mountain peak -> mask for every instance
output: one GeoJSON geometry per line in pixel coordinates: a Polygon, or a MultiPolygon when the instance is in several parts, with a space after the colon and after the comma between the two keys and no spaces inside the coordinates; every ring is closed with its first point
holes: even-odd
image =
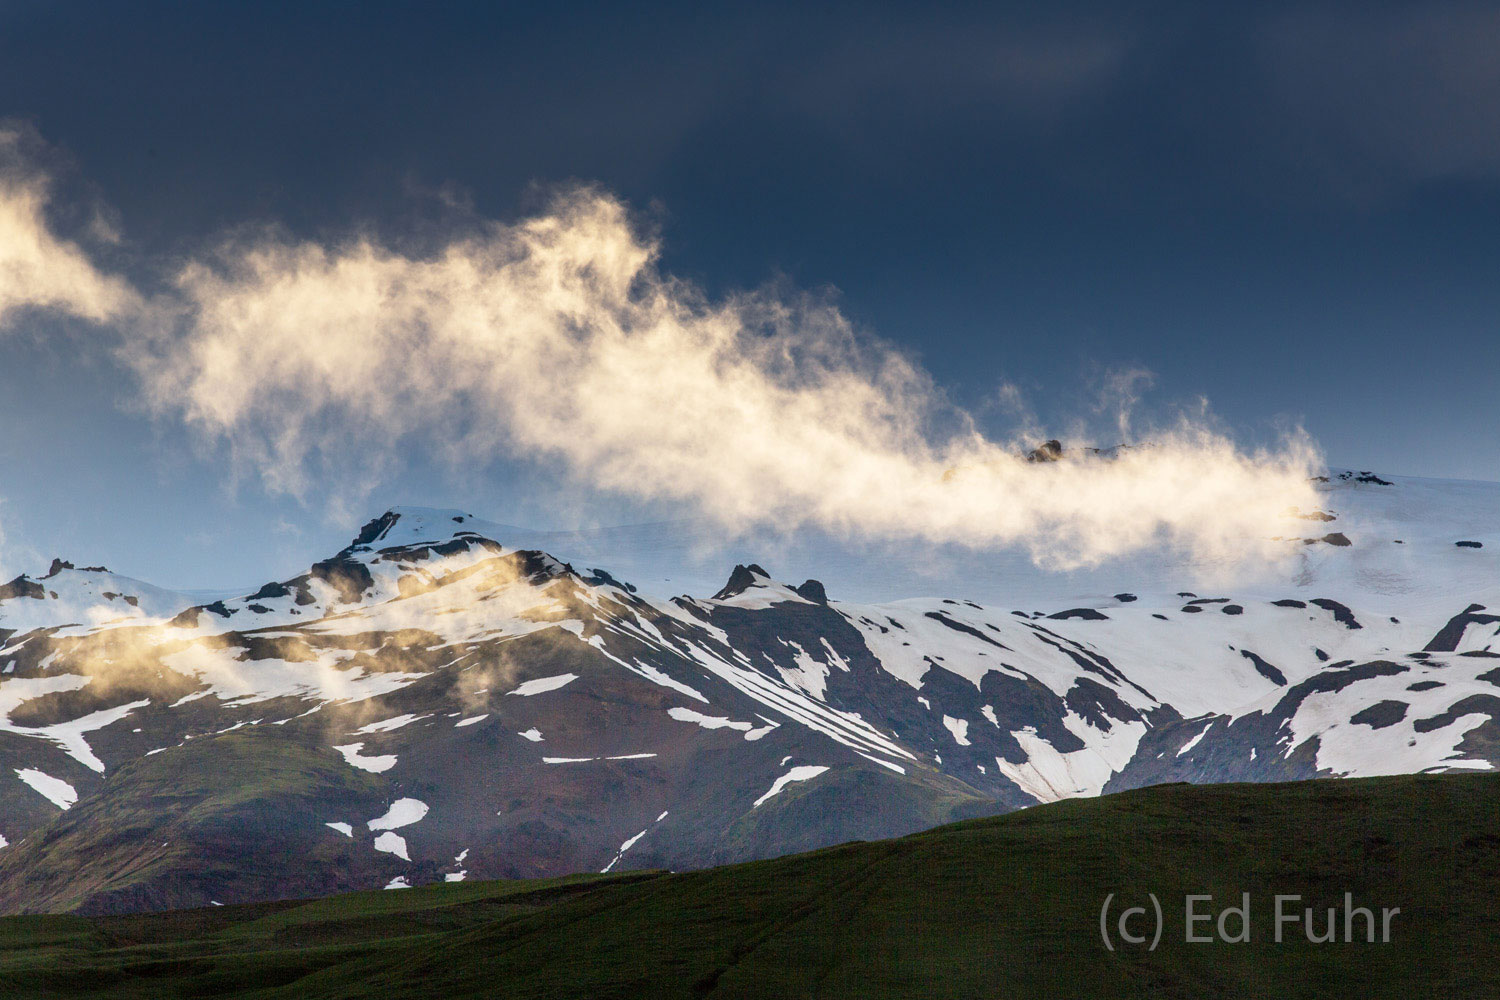
{"type": "Polygon", "coordinates": [[[766,570],[757,564],[736,565],[725,586],[712,597],[713,601],[747,609],[758,609],[786,603],[801,604],[817,603],[826,604],[827,599],[822,584],[811,579],[795,589],[772,578],[766,570]]]}
{"type": "Polygon", "coordinates": [[[767,571],[757,564],[753,563],[747,565],[737,564],[725,585],[710,599],[717,600],[727,600],[763,583],[772,581],[767,571]]]}
{"type": "Polygon", "coordinates": [[[829,601],[823,584],[815,579],[808,579],[801,585],[792,589],[805,599],[814,603],[826,605],[829,601]]]}
{"type": "Polygon", "coordinates": [[[51,579],[64,570],[72,570],[85,573],[109,573],[110,571],[104,565],[78,567],[69,561],[54,557],[47,573],[40,579],[51,579]]]}
{"type": "Polygon", "coordinates": [[[364,547],[385,548],[429,542],[438,543],[446,541],[463,532],[499,535],[498,531],[489,531],[493,526],[462,510],[406,506],[396,506],[364,524],[355,536],[346,551],[364,547]]]}

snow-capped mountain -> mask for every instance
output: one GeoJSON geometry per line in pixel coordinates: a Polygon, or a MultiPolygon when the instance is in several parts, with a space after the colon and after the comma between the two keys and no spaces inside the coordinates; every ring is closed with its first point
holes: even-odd
{"type": "Polygon", "coordinates": [[[0,586],[0,629],[16,634],[46,627],[72,624],[99,625],[146,621],[172,615],[193,604],[191,597],[111,572],[103,566],[77,567],[63,559],[54,559],[47,573],[34,579],[24,574],[0,586]]]}
{"type": "MultiPolygon", "coordinates": [[[[781,580],[757,564],[738,565],[712,597],[660,597],[635,584],[608,555],[609,532],[527,534],[457,512],[399,507],[368,523],[347,548],[297,577],[205,605],[100,571],[56,566],[47,577],[7,584],[0,608],[0,846],[0,909],[120,910],[224,902],[438,880],[648,867],[685,868],[908,832],[948,820],[1163,781],[1244,781],[1492,767],[1500,752],[1500,485],[1416,480],[1345,471],[1328,476],[1318,510],[1286,512],[1286,566],[1217,583],[1161,554],[1061,579],[1081,596],[1059,597],[1061,583],[1007,556],[971,572],[975,587],[933,599],[846,601],[837,584],[880,569],[849,559],[825,582],[781,580]]],[[[660,526],[629,537],[627,566],[674,545],[660,526]]]]}

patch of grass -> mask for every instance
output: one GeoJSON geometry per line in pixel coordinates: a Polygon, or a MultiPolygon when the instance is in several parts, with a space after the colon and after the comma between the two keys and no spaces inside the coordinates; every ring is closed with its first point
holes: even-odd
{"type": "Polygon", "coordinates": [[[533,882],[462,883],[334,896],[323,900],[110,918],[25,917],[0,920],[0,982],[13,997],[621,997],[1295,997],[1500,996],[1500,863],[1500,775],[1442,775],[1264,785],[1162,786],[959,823],[912,836],[697,872],[582,876],[533,882]],[[1295,893],[1315,909],[1341,905],[1345,891],[1369,908],[1400,907],[1389,943],[1309,943],[1298,926],[1275,943],[1274,896],[1295,893]],[[1159,948],[1105,948],[1099,937],[1099,907],[1112,891],[1119,907],[1161,900],[1166,920],[1159,948]],[[1212,894],[1214,913],[1250,894],[1249,943],[1187,943],[1183,897],[1212,894]]]}

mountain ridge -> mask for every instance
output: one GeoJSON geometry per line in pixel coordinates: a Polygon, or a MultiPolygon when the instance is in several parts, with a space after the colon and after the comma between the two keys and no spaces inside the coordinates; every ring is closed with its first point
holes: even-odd
{"type": "MultiPolygon", "coordinates": [[[[0,630],[0,911],[158,908],[476,877],[545,877],[586,870],[685,869],[914,832],[949,820],[1163,782],[1259,781],[1491,768],[1500,758],[1500,595],[1495,550],[1453,544],[1495,538],[1500,492],[1353,474],[1327,483],[1322,508],[1288,513],[1289,570],[1281,582],[1184,587],[1146,562],[1127,590],[1005,607],[950,596],[862,604],[812,580],[794,587],[747,561],[710,597],[657,598],[599,568],[490,538],[491,524],[460,511],[395,508],[367,523],[342,550],[292,578],[165,615],[0,630]],[[1320,544],[1299,524],[1345,532],[1350,545],[1320,544]],[[173,786],[205,789],[185,812],[173,786]],[[376,822],[399,802],[400,824],[376,822]]],[[[23,596],[0,601],[0,616],[19,604],[65,607],[23,596]]]]}

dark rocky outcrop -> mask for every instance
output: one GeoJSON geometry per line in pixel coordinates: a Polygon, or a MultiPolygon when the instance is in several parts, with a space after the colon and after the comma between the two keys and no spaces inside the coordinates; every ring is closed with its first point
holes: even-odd
{"type": "Polygon", "coordinates": [[[765,580],[769,580],[769,574],[757,564],[752,563],[748,565],[736,565],[724,587],[712,596],[712,600],[724,600],[737,595],[765,580]]]}
{"type": "Polygon", "coordinates": [[[1469,605],[1466,609],[1449,620],[1443,627],[1422,649],[1426,652],[1454,652],[1469,626],[1477,624],[1490,624],[1500,622],[1500,615],[1480,613],[1485,611],[1485,606],[1476,603],[1469,605]]]}
{"type": "Polygon", "coordinates": [[[46,593],[41,584],[32,580],[23,574],[0,586],[0,600],[6,600],[20,597],[38,599],[45,599],[46,593]]]}
{"type": "Polygon", "coordinates": [[[792,589],[804,598],[814,603],[826,605],[828,600],[824,586],[819,580],[809,579],[802,584],[792,589]]]}
{"type": "Polygon", "coordinates": [[[1325,598],[1316,598],[1311,600],[1312,604],[1331,612],[1337,622],[1352,630],[1362,629],[1362,625],[1358,622],[1350,609],[1346,606],[1336,601],[1325,598]]]}
{"type": "Polygon", "coordinates": [[[1383,700],[1357,713],[1349,719],[1352,724],[1369,726],[1374,729],[1386,728],[1403,720],[1409,707],[1406,703],[1393,700],[1383,700]]]}
{"type": "Polygon", "coordinates": [[[1285,686],[1288,682],[1284,673],[1279,669],[1266,661],[1254,652],[1247,650],[1241,650],[1241,655],[1252,662],[1258,673],[1280,686],[1285,686]]]}
{"type": "Polygon", "coordinates": [[[1087,608],[1073,608],[1047,615],[1048,619],[1062,620],[1078,619],[1082,620],[1097,621],[1109,620],[1108,616],[1095,609],[1087,608]]]}
{"type": "Polygon", "coordinates": [[[1026,454],[1027,461],[1032,463],[1047,462],[1054,462],[1061,459],[1063,452],[1063,447],[1060,441],[1051,438],[1026,454]]]}

